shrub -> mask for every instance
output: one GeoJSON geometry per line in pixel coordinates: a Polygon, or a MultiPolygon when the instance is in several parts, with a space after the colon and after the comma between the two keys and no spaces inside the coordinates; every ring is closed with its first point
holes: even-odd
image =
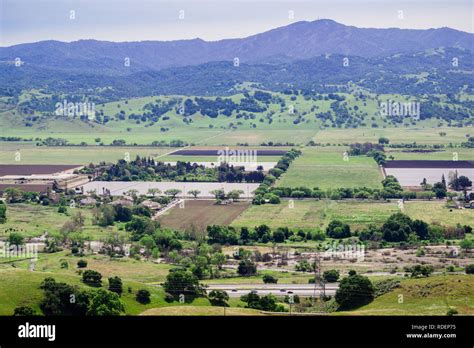
{"type": "Polygon", "coordinates": [[[323,279],[327,282],[331,283],[333,282],[337,282],[340,276],[339,271],[338,271],[334,269],[326,271],[323,274],[323,279]]]}
{"type": "Polygon", "coordinates": [[[92,270],[87,270],[83,273],[82,278],[83,282],[88,285],[98,287],[102,286],[102,276],[99,272],[92,270]]]}
{"type": "Polygon", "coordinates": [[[87,261],[82,259],[77,262],[77,267],[80,268],[86,268],[88,263],[87,262],[87,261]]]}
{"type": "Polygon", "coordinates": [[[139,303],[146,304],[150,303],[150,297],[151,295],[149,291],[145,289],[139,289],[136,295],[136,299],[139,303]]]}
{"type": "Polygon", "coordinates": [[[276,284],[278,282],[278,278],[271,276],[273,275],[265,274],[262,279],[265,284],[276,284]]]}

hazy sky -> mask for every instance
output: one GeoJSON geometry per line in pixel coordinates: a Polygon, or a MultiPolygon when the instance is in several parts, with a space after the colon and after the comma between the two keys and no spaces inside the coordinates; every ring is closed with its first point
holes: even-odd
{"type": "Polygon", "coordinates": [[[116,41],[165,40],[200,38],[207,40],[218,40],[224,38],[244,37],[301,20],[315,20],[319,18],[329,18],[344,24],[365,27],[385,28],[390,27],[425,29],[430,28],[449,27],[469,32],[474,32],[473,0],[299,0],[294,1],[276,0],[136,0],[0,0],[0,46],[6,46],[21,43],[53,39],[64,41],[72,41],[80,39],[91,39],[116,41]],[[401,10],[403,18],[398,18],[401,10]]]}

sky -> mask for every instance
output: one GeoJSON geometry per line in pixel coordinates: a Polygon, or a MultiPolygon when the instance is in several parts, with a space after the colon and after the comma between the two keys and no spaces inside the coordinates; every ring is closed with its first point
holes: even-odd
{"type": "Polygon", "coordinates": [[[90,39],[114,41],[171,40],[199,38],[210,41],[228,38],[244,37],[303,20],[310,21],[326,18],[332,19],[343,24],[360,27],[383,28],[395,27],[417,29],[448,27],[468,32],[474,33],[473,0],[271,0],[0,0],[0,46],[5,46],[47,40],[73,41],[81,39],[90,39]]]}

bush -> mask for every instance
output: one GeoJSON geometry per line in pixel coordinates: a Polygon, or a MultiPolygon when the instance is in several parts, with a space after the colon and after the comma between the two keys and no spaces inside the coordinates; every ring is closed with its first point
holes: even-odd
{"type": "Polygon", "coordinates": [[[147,304],[150,303],[150,297],[151,295],[149,291],[145,289],[139,289],[136,295],[136,299],[139,303],[143,304],[147,304]]]}
{"type": "Polygon", "coordinates": [[[277,284],[278,280],[278,278],[271,276],[273,275],[265,274],[262,278],[264,283],[267,284],[277,284]]]}
{"type": "Polygon", "coordinates": [[[107,279],[109,280],[109,291],[111,291],[116,293],[119,295],[121,295],[123,291],[122,282],[121,278],[120,278],[117,276],[107,279]]]}
{"type": "Polygon", "coordinates": [[[86,268],[88,264],[86,260],[81,259],[81,261],[80,259],[77,263],[77,267],[80,268],[86,268]]]}
{"type": "Polygon", "coordinates": [[[367,304],[374,300],[374,288],[371,282],[367,277],[355,274],[345,278],[340,282],[339,288],[336,292],[335,298],[341,309],[351,309],[359,307],[367,304]]]}
{"type": "Polygon", "coordinates": [[[458,311],[456,309],[450,308],[447,312],[447,316],[452,316],[458,314],[458,311]]]}
{"type": "Polygon", "coordinates": [[[247,259],[239,262],[238,268],[237,271],[239,275],[244,276],[251,276],[256,274],[257,270],[255,263],[248,259],[247,259]]]}
{"type": "Polygon", "coordinates": [[[326,229],[326,233],[329,237],[336,238],[343,238],[350,237],[350,228],[348,224],[345,224],[338,220],[332,220],[328,225],[326,229]]]}
{"type": "Polygon", "coordinates": [[[99,272],[92,270],[87,270],[83,273],[82,278],[83,282],[88,285],[98,287],[102,286],[102,276],[99,272]]]}
{"type": "Polygon", "coordinates": [[[16,307],[14,310],[13,316],[35,316],[36,314],[35,310],[32,308],[28,306],[19,306],[21,307],[16,307]]]}
{"type": "Polygon", "coordinates": [[[326,271],[323,274],[323,279],[327,282],[331,283],[333,282],[337,282],[340,276],[339,271],[338,271],[334,269],[326,271]]]}
{"type": "Polygon", "coordinates": [[[474,274],[474,264],[470,264],[466,266],[465,271],[466,274],[474,274]]]}

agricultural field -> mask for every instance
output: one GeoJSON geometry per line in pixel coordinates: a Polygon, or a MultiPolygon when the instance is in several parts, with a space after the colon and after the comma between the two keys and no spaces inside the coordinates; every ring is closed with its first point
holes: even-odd
{"type": "MultiPolygon", "coordinates": [[[[321,200],[293,200],[293,209],[287,200],[278,205],[266,204],[268,205],[251,206],[230,224],[234,226],[246,226],[251,227],[266,224],[273,228],[285,226],[291,226],[297,228],[304,228],[325,227],[333,219],[338,219],[350,225],[352,229],[362,228],[372,223],[381,224],[393,213],[399,212],[398,203],[394,201],[389,203],[378,202],[341,201],[321,200]]],[[[448,226],[454,226],[458,223],[472,225],[474,218],[474,213],[468,209],[448,209],[443,201],[406,201],[404,205],[404,213],[415,219],[421,219],[429,223],[438,223],[448,226]]]]}
{"type": "Polygon", "coordinates": [[[388,146],[385,150],[388,159],[399,160],[444,160],[453,161],[457,160],[462,161],[469,160],[473,160],[474,156],[474,150],[470,148],[452,148],[440,150],[435,150],[428,152],[420,152],[409,149],[402,150],[398,149],[388,148],[388,146]]]}
{"type": "Polygon", "coordinates": [[[449,143],[458,144],[465,142],[469,135],[472,136],[474,131],[471,127],[457,128],[459,127],[437,127],[427,124],[423,127],[421,124],[416,126],[393,128],[395,127],[379,128],[361,128],[346,130],[348,129],[336,129],[328,128],[317,133],[313,138],[316,143],[327,144],[325,143],[336,144],[340,144],[351,143],[355,141],[360,142],[371,142],[376,143],[380,137],[385,137],[389,139],[391,144],[404,143],[412,143],[432,145],[437,144],[443,144],[448,145],[449,143]],[[446,135],[440,135],[440,133],[446,133],[446,135]]]}
{"type": "Polygon", "coordinates": [[[348,150],[343,147],[307,147],[303,149],[303,154],[294,161],[287,172],[282,175],[277,182],[277,186],[284,187],[296,187],[303,186],[311,188],[318,187],[321,189],[344,187],[361,187],[380,188],[382,177],[378,165],[372,158],[365,156],[349,156],[345,158],[344,153],[348,150]]]}
{"type": "Polygon", "coordinates": [[[193,230],[204,231],[208,225],[228,225],[251,205],[247,202],[237,202],[227,205],[217,205],[214,200],[186,200],[183,209],[178,205],[167,211],[157,219],[163,227],[169,228],[181,231],[186,230],[193,230]]]}
{"type": "Polygon", "coordinates": [[[370,223],[381,223],[392,214],[399,211],[398,207],[396,203],[373,203],[349,201],[311,200],[293,200],[293,208],[288,201],[282,201],[282,203],[277,205],[269,204],[256,206],[252,206],[231,223],[234,226],[247,226],[251,227],[266,224],[273,228],[287,226],[291,226],[295,228],[306,228],[325,227],[331,219],[339,219],[347,223],[353,228],[360,228],[370,223]]]}

